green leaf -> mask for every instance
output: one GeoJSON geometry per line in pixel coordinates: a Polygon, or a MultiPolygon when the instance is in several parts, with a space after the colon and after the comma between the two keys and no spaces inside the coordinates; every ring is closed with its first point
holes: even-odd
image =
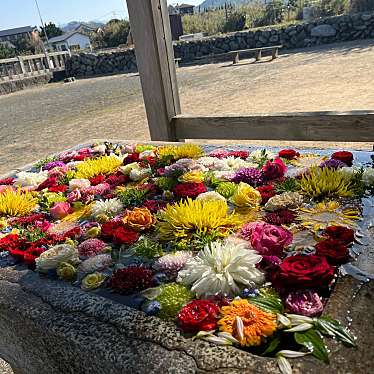
{"type": "Polygon", "coordinates": [[[336,337],[336,339],[342,342],[347,345],[352,347],[356,346],[355,339],[353,335],[349,333],[349,331],[336,320],[334,320],[328,317],[322,317],[318,318],[315,324],[317,329],[322,333],[329,336],[336,337]]]}
{"type": "Polygon", "coordinates": [[[279,345],[281,341],[280,336],[275,336],[271,341],[266,349],[262,354],[264,356],[273,352],[279,345]]]}
{"type": "Polygon", "coordinates": [[[262,309],[267,312],[273,313],[275,314],[284,312],[283,311],[283,305],[281,300],[277,295],[273,294],[268,294],[264,295],[260,295],[256,297],[248,299],[249,302],[254,305],[262,309]]]}
{"type": "Polygon", "coordinates": [[[322,361],[329,364],[329,359],[327,350],[324,344],[324,342],[319,332],[314,329],[310,329],[303,332],[297,332],[293,335],[297,343],[304,346],[311,351],[313,356],[322,361]]]}

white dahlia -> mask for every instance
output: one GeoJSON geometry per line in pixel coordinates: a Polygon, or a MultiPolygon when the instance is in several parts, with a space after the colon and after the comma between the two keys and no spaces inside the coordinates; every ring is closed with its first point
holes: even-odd
{"type": "Polygon", "coordinates": [[[121,213],[124,209],[122,204],[119,199],[115,198],[112,199],[96,201],[92,206],[91,209],[91,213],[93,217],[96,217],[102,215],[106,215],[112,217],[113,217],[121,213]]]}
{"type": "Polygon", "coordinates": [[[207,191],[209,192],[202,193],[198,195],[196,199],[198,200],[209,201],[214,201],[218,200],[227,202],[226,201],[225,197],[224,197],[220,194],[214,191],[207,191]]]}
{"type": "Polygon", "coordinates": [[[248,244],[244,242],[237,242],[230,240],[221,242],[217,241],[205,246],[203,250],[195,257],[188,260],[183,270],[179,271],[177,281],[190,286],[192,291],[196,293],[198,297],[207,297],[218,294],[230,296],[235,296],[239,294],[240,290],[240,286],[253,287],[254,285],[263,283],[264,279],[263,273],[254,266],[261,261],[262,257],[253,250],[249,249],[248,244]]]}

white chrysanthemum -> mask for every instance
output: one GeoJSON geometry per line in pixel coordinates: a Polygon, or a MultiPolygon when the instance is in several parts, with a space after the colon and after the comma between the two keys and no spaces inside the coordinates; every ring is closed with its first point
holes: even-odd
{"type": "Polygon", "coordinates": [[[18,187],[22,187],[37,186],[43,182],[48,178],[48,173],[47,171],[43,171],[38,173],[26,172],[21,172],[16,175],[16,181],[15,179],[14,185],[18,187]]]}
{"type": "Polygon", "coordinates": [[[242,168],[253,167],[253,163],[248,162],[240,158],[231,156],[221,160],[225,162],[224,170],[232,170],[234,171],[238,170],[242,168]]]}
{"type": "Polygon", "coordinates": [[[366,187],[374,187],[374,168],[366,168],[363,173],[362,177],[362,181],[366,187]]]}
{"type": "Polygon", "coordinates": [[[62,262],[66,262],[74,264],[78,264],[79,262],[78,252],[76,248],[70,245],[66,244],[60,244],[52,247],[46,251],[41,254],[35,261],[36,265],[36,269],[39,271],[47,271],[52,269],[56,269],[58,265],[62,262]]]}
{"type": "Polygon", "coordinates": [[[264,159],[268,160],[272,160],[278,156],[274,153],[268,150],[262,149],[264,150],[258,150],[251,152],[247,159],[249,161],[251,161],[257,163],[264,160],[264,159]]]}
{"type": "Polygon", "coordinates": [[[139,155],[139,159],[144,159],[148,157],[155,157],[155,154],[153,150],[146,150],[142,152],[139,155]]]}
{"type": "Polygon", "coordinates": [[[303,196],[296,192],[285,192],[281,194],[271,197],[265,205],[265,210],[270,211],[274,211],[287,208],[290,209],[294,209],[300,206],[303,202],[303,196]]]}
{"type": "Polygon", "coordinates": [[[219,171],[214,171],[213,174],[216,179],[223,181],[231,181],[231,180],[235,175],[235,171],[221,170],[219,171]]]}
{"type": "Polygon", "coordinates": [[[112,199],[96,201],[92,206],[91,209],[91,213],[93,217],[96,217],[100,215],[106,215],[112,217],[113,217],[121,213],[124,209],[122,204],[119,199],[115,198],[112,199]]]}
{"type": "Polygon", "coordinates": [[[249,249],[248,244],[244,242],[237,243],[231,240],[222,242],[213,242],[205,247],[197,256],[187,261],[183,270],[179,271],[177,281],[190,286],[192,291],[196,293],[198,297],[207,297],[219,294],[231,296],[239,295],[240,290],[240,285],[250,287],[264,282],[264,278],[263,273],[254,266],[261,261],[262,257],[258,253],[253,250],[249,249]]]}
{"type": "Polygon", "coordinates": [[[91,184],[89,180],[87,179],[81,178],[83,179],[73,179],[69,181],[69,190],[74,191],[72,190],[82,189],[90,187],[91,184]]]}
{"type": "Polygon", "coordinates": [[[105,144],[99,144],[97,145],[92,148],[94,152],[101,154],[105,154],[106,150],[106,148],[105,144]]]}
{"type": "Polygon", "coordinates": [[[152,171],[151,168],[143,168],[135,169],[135,168],[131,170],[129,176],[132,181],[140,181],[152,175],[152,171]]]}
{"type": "Polygon", "coordinates": [[[209,201],[218,201],[216,200],[226,201],[225,197],[224,197],[220,194],[214,191],[211,191],[203,193],[199,194],[196,199],[198,200],[209,201]]]}
{"type": "Polygon", "coordinates": [[[224,160],[219,159],[215,157],[205,156],[207,157],[202,157],[197,160],[197,163],[201,165],[210,170],[222,170],[225,168],[226,164],[224,160]]]}
{"type": "Polygon", "coordinates": [[[359,172],[361,168],[352,166],[354,167],[343,167],[339,169],[339,171],[351,177],[358,173],[359,172]]]}

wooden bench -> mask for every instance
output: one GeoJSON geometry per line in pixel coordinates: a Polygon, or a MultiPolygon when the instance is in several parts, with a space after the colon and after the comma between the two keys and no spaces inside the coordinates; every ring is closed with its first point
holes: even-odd
{"type": "Polygon", "coordinates": [[[197,60],[210,59],[212,60],[217,57],[232,56],[233,64],[237,64],[240,60],[240,53],[249,52],[254,52],[255,57],[254,55],[256,61],[257,61],[261,60],[263,51],[267,51],[271,50],[271,60],[273,60],[277,58],[279,49],[283,47],[282,45],[276,45],[274,46],[262,47],[247,49],[236,50],[223,53],[214,54],[214,53],[194,58],[197,60]]]}

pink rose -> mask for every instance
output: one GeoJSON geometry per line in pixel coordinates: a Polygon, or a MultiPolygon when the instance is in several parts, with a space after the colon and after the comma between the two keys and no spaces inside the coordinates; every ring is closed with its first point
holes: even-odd
{"type": "Polygon", "coordinates": [[[71,207],[69,203],[67,202],[56,202],[50,210],[50,212],[51,214],[54,219],[61,219],[68,215],[70,211],[71,207]]]}
{"type": "Polygon", "coordinates": [[[256,223],[251,223],[244,226],[240,232],[239,235],[243,238],[250,241],[252,247],[262,255],[269,256],[281,256],[283,252],[283,249],[291,243],[293,239],[293,236],[291,232],[279,226],[269,224],[262,222],[256,223]]]}

